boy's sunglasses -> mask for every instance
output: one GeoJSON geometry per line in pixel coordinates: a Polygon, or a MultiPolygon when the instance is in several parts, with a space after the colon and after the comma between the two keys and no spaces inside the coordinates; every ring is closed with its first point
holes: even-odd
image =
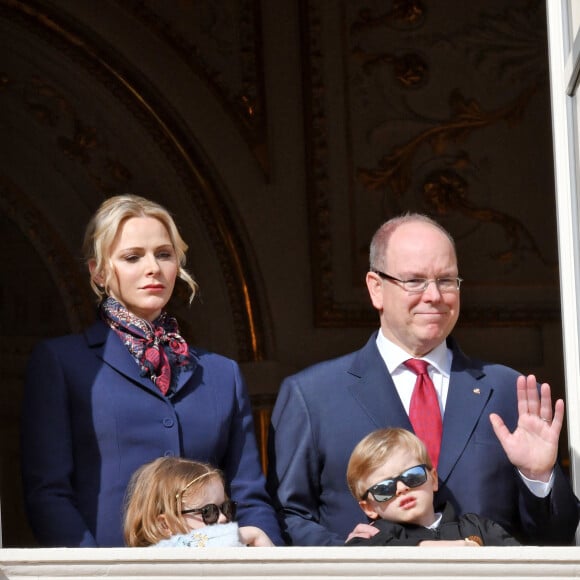
{"type": "Polygon", "coordinates": [[[362,496],[362,500],[366,500],[370,493],[377,502],[385,502],[396,496],[397,486],[397,482],[400,481],[409,488],[414,488],[419,486],[426,482],[428,474],[426,464],[421,464],[408,469],[396,477],[384,480],[370,487],[362,496]]]}
{"type": "Polygon", "coordinates": [[[188,514],[200,513],[203,521],[207,525],[215,524],[219,518],[220,512],[224,515],[229,523],[235,519],[237,507],[237,503],[231,500],[227,500],[219,506],[215,504],[208,504],[200,508],[194,508],[182,510],[180,513],[183,515],[188,514]]]}

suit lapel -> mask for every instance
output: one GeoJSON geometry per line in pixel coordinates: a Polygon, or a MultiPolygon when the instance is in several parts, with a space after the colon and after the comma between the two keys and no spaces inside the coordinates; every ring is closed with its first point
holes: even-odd
{"type": "Polygon", "coordinates": [[[353,383],[348,387],[354,399],[364,410],[378,429],[391,425],[397,425],[412,430],[409,420],[390,375],[376,345],[376,331],[365,346],[359,351],[348,372],[353,378],[353,383]]]}
{"type": "Polygon", "coordinates": [[[479,420],[490,420],[486,417],[481,417],[492,392],[492,387],[484,381],[480,380],[485,375],[481,369],[474,367],[472,361],[463,354],[452,340],[449,345],[453,348],[453,361],[443,423],[442,449],[438,469],[440,480],[445,481],[463,452],[479,420]]]}
{"type": "Polygon", "coordinates": [[[179,375],[177,384],[175,388],[175,393],[179,392],[182,387],[190,380],[198,364],[198,358],[190,347],[189,351],[192,358],[193,363],[191,368],[181,371],[179,375]]]}
{"type": "MultiPolygon", "coordinates": [[[[443,424],[442,450],[438,467],[438,473],[441,480],[445,481],[463,452],[479,420],[489,421],[488,417],[481,417],[494,388],[481,379],[486,375],[479,366],[474,365],[473,361],[464,355],[451,337],[447,343],[453,351],[453,360],[443,424]]],[[[366,344],[357,354],[349,371],[353,379],[348,388],[354,399],[364,410],[376,427],[397,426],[413,431],[407,414],[404,409],[391,377],[376,346],[376,332],[366,344]]]]}
{"type": "Polygon", "coordinates": [[[101,321],[98,321],[86,330],[85,334],[89,347],[91,347],[97,356],[106,364],[133,382],[138,384],[144,388],[157,396],[162,397],[160,392],[150,379],[140,376],[140,371],[138,365],[117,335],[101,321]]]}

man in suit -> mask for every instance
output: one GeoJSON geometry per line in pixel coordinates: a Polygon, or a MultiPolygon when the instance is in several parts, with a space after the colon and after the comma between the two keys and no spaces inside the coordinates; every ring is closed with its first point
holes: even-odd
{"type": "Polygon", "coordinates": [[[550,387],[544,383],[539,390],[534,376],[522,377],[514,369],[473,359],[465,355],[450,335],[459,317],[461,283],[453,238],[435,221],[416,213],[390,219],[374,235],[370,250],[370,270],[365,278],[373,306],[379,312],[380,328],[360,351],[315,365],[284,380],[273,411],[269,447],[269,484],[289,543],[296,545],[341,545],[351,534],[368,537],[377,531],[360,520],[360,509],[348,489],[345,476],[350,453],[361,438],[379,427],[400,427],[413,430],[408,413],[417,376],[403,364],[410,358],[426,360],[438,399],[443,426],[438,469],[440,481],[437,503],[451,502],[459,515],[471,512],[493,519],[526,544],[572,544],[579,517],[578,503],[568,480],[557,463],[558,440],[563,421],[564,405],[560,399],[552,406],[550,387]]]}

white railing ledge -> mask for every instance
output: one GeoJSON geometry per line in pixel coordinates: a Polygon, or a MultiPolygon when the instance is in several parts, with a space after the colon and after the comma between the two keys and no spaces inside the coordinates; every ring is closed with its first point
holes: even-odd
{"type": "Polygon", "coordinates": [[[137,578],[165,580],[180,578],[246,579],[251,578],[298,578],[302,580],[326,578],[374,578],[419,579],[448,578],[475,579],[576,578],[580,577],[580,547],[521,547],[450,548],[336,547],[224,548],[182,548],[44,549],[0,549],[0,580],[42,578],[63,580],[69,578],[120,579],[137,578]]]}

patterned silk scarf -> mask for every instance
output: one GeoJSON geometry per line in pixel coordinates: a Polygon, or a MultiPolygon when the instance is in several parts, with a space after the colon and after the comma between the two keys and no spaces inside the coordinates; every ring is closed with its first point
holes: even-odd
{"type": "Polygon", "coordinates": [[[164,395],[175,386],[180,372],[191,368],[192,364],[187,343],[180,335],[177,321],[164,312],[152,323],[133,314],[112,297],[108,297],[100,304],[99,311],[101,317],[117,334],[139,364],[141,376],[149,377],[164,395]]]}

